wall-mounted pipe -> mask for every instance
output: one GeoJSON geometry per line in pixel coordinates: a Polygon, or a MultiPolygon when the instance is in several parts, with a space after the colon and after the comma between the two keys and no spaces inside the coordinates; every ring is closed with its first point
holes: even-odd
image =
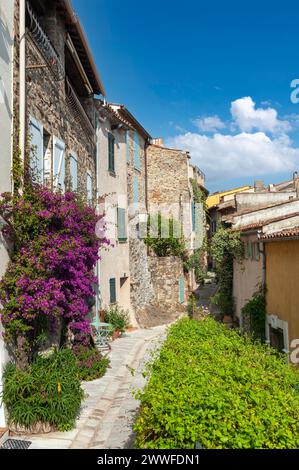
{"type": "Polygon", "coordinates": [[[19,14],[20,18],[19,25],[19,37],[20,41],[19,58],[19,79],[20,81],[19,94],[19,144],[21,164],[24,169],[25,158],[26,140],[26,0],[20,0],[19,9],[19,14]]]}

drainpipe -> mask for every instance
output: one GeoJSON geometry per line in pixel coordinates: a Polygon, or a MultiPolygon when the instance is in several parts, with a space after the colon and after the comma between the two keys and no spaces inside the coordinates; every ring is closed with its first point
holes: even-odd
{"type": "Polygon", "coordinates": [[[20,87],[19,94],[20,92],[19,101],[19,140],[20,158],[22,167],[24,168],[25,157],[26,137],[26,0],[20,0],[19,9],[19,14],[20,18],[19,25],[20,47],[19,48],[19,71],[20,87]]]}
{"type": "MultiPolygon", "coordinates": [[[[100,127],[99,125],[99,121],[97,118],[96,129],[96,209],[98,214],[99,212],[99,205],[98,201],[100,188],[99,187],[99,157],[100,159],[99,152],[99,131],[100,127]]],[[[96,294],[96,322],[100,322],[99,313],[101,307],[101,303],[100,280],[100,260],[97,261],[96,270],[97,285],[96,294]]]]}

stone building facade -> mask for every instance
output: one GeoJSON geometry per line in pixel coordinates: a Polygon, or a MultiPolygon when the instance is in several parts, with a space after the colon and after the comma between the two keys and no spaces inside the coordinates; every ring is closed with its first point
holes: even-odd
{"type": "MultiPolygon", "coordinates": [[[[91,56],[84,33],[68,2],[58,0],[50,2],[46,0],[40,1],[31,0],[26,2],[26,130],[32,155],[31,164],[37,175],[38,180],[63,190],[73,189],[85,196],[90,202],[95,200],[96,190],[96,112],[93,98],[94,94],[105,94],[104,90],[91,56]]],[[[14,88],[15,104],[19,101],[19,49],[15,46],[14,88]]],[[[16,45],[19,45],[19,25],[18,8],[19,0],[16,0],[15,23],[16,45]]]]}
{"type": "Polygon", "coordinates": [[[110,304],[116,303],[130,313],[130,323],[136,327],[135,311],[131,304],[131,274],[129,220],[129,203],[127,178],[128,180],[127,149],[127,135],[131,129],[131,125],[117,113],[113,109],[109,104],[98,100],[96,103],[98,114],[97,139],[97,149],[100,212],[105,214],[106,228],[106,234],[111,243],[110,247],[102,251],[99,266],[100,307],[103,311],[108,308],[110,304]]]}
{"type": "Polygon", "coordinates": [[[151,138],[149,134],[129,111],[125,106],[121,105],[111,104],[111,106],[120,117],[128,122],[131,125],[126,134],[126,153],[127,175],[128,218],[130,241],[129,245],[130,255],[130,289],[131,305],[135,312],[137,317],[154,301],[155,296],[148,256],[148,251],[144,241],[148,213],[147,206],[147,172],[146,147],[151,138]]]}

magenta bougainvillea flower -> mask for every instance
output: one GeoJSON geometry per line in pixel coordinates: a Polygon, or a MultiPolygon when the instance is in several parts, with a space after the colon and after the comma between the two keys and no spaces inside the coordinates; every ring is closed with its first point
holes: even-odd
{"type": "Polygon", "coordinates": [[[29,191],[16,198],[3,194],[0,203],[0,214],[6,222],[2,230],[2,234],[13,248],[11,259],[6,273],[0,282],[0,300],[3,306],[1,317],[5,332],[14,337],[22,328],[32,341],[43,329],[45,325],[54,325],[61,321],[72,330],[76,340],[85,343],[90,332],[90,322],[89,317],[91,301],[95,294],[94,286],[97,281],[94,272],[101,246],[110,243],[104,238],[97,238],[96,227],[101,217],[97,215],[94,209],[84,205],[74,193],[53,192],[42,186],[34,185],[29,191]]]}

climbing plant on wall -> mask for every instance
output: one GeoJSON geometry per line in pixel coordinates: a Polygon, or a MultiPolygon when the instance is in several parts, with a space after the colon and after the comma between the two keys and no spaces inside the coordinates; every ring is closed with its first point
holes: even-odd
{"type": "Polygon", "coordinates": [[[233,312],[233,265],[234,259],[241,259],[243,256],[243,245],[239,232],[235,232],[220,225],[213,237],[211,245],[211,253],[214,258],[216,265],[216,272],[218,284],[218,291],[213,300],[216,305],[218,305],[223,315],[231,315],[233,312]]]}

